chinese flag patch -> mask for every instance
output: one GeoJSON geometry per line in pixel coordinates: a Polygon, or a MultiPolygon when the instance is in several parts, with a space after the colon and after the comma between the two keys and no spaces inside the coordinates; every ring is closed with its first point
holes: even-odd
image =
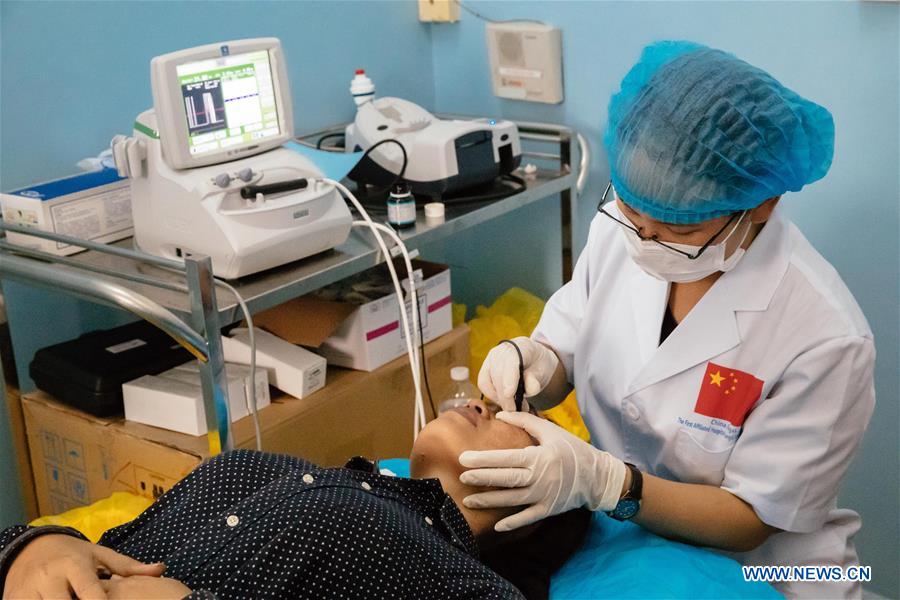
{"type": "Polygon", "coordinates": [[[694,411],[696,413],[710,417],[727,421],[737,427],[741,426],[750,410],[759,398],[763,387],[763,382],[748,373],[722,366],[709,362],[701,385],[694,411]]]}

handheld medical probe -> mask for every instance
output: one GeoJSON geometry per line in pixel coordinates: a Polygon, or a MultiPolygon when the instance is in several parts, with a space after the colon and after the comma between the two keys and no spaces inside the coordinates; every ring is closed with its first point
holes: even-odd
{"type": "MultiPolygon", "coordinates": [[[[516,392],[515,391],[514,399],[516,411],[521,411],[524,403],[525,393],[524,362],[522,352],[516,343],[508,339],[503,339],[498,344],[503,343],[509,343],[514,347],[518,356],[519,368],[519,374],[516,392]]],[[[484,394],[480,397],[484,400],[484,394]]]]}

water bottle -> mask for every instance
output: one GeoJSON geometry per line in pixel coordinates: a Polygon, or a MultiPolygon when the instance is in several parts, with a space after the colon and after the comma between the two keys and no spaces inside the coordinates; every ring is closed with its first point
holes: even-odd
{"type": "Polygon", "coordinates": [[[364,69],[357,69],[354,78],[351,82],[350,90],[355,102],[358,107],[374,98],[375,91],[375,87],[373,82],[366,74],[364,69]]]}
{"type": "Polygon", "coordinates": [[[469,369],[464,366],[459,366],[451,368],[451,378],[454,383],[450,395],[440,403],[438,411],[441,414],[453,408],[464,406],[471,400],[480,398],[480,394],[477,389],[469,380],[469,369]]]}

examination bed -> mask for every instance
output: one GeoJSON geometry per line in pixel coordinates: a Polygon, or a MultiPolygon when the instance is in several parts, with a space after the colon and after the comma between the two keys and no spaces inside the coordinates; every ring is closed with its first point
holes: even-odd
{"type": "MultiPolygon", "coordinates": [[[[549,596],[553,599],[618,598],[730,598],[779,598],[779,594],[769,584],[744,582],[739,565],[736,561],[710,551],[663,539],[632,523],[616,521],[599,513],[591,520],[591,528],[584,546],[554,575],[549,596]]],[[[80,530],[92,541],[97,541],[104,530],[133,519],[152,503],[150,499],[118,491],[108,498],[88,507],[79,508],[57,516],[38,519],[34,525],[68,525],[80,530]]],[[[409,463],[407,459],[380,460],[380,468],[398,476],[409,476],[409,463]]]]}
{"type": "MultiPolygon", "coordinates": [[[[616,598],[716,598],[777,598],[781,597],[768,583],[744,581],[739,563],[734,560],[707,550],[667,540],[648,532],[636,524],[616,521],[601,514],[595,514],[586,543],[552,578],[550,598],[555,599],[616,598]]],[[[408,459],[392,459],[380,461],[380,466],[399,476],[409,476],[408,459]]]]}

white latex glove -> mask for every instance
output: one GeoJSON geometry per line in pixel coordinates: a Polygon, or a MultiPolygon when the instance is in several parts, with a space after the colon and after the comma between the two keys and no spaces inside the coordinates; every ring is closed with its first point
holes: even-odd
{"type": "MultiPolygon", "coordinates": [[[[483,363],[478,376],[478,386],[484,395],[496,403],[505,411],[516,411],[514,398],[519,378],[519,360],[517,351],[511,344],[503,342],[491,349],[483,363]]],[[[525,397],[538,395],[549,383],[559,363],[559,359],[553,351],[546,346],[527,337],[522,336],[512,339],[522,352],[525,384],[525,397]]]]}
{"type": "Polygon", "coordinates": [[[460,474],[460,481],[465,485],[508,488],[477,493],[463,499],[464,506],[471,508],[485,508],[530,505],[525,509],[498,522],[494,529],[499,532],[513,530],[544,518],[582,506],[595,510],[609,511],[615,508],[621,495],[627,469],[624,462],[594,447],[551,422],[531,414],[519,412],[500,412],[497,418],[513,425],[522,427],[541,444],[520,449],[463,452],[459,458],[460,465],[471,469],[460,474]]]}

